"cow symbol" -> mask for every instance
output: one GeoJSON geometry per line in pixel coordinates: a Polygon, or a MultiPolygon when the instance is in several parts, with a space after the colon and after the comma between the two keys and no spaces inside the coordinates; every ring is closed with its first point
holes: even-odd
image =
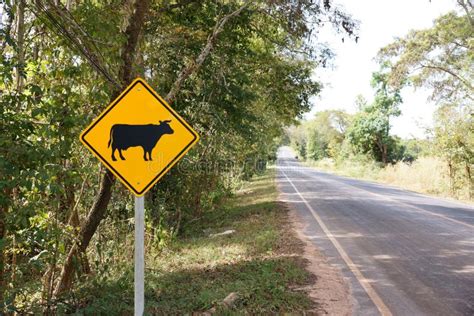
{"type": "Polygon", "coordinates": [[[152,160],[152,151],[162,136],[166,134],[173,134],[174,131],[169,124],[172,120],[166,120],[164,121],[160,121],[160,125],[153,124],[143,125],[139,125],[117,124],[113,125],[110,131],[110,139],[108,143],[108,147],[112,146],[112,153],[111,157],[113,161],[116,161],[114,154],[117,149],[121,159],[125,160],[122,154],[122,150],[126,150],[131,147],[142,147],[144,151],[144,161],[152,160]]]}

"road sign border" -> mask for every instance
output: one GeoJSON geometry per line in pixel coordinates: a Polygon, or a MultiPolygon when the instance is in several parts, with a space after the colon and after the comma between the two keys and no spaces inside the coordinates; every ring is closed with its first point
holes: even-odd
{"type": "Polygon", "coordinates": [[[137,196],[142,196],[179,161],[182,156],[184,156],[199,139],[197,132],[193,130],[191,126],[182,119],[177,112],[170,107],[165,100],[160,97],[142,78],[136,78],[102,113],[82,132],[79,138],[82,143],[100,160],[104,163],[111,172],[128,188],[137,196]],[[193,140],[173,158],[163,170],[145,186],[143,190],[138,191],[117,171],[108,162],[105,158],[97,152],[85,138],[86,135],[119,103],[128,93],[128,92],[139,83],[143,85],[158,101],[162,105],[194,136],[193,140]]]}

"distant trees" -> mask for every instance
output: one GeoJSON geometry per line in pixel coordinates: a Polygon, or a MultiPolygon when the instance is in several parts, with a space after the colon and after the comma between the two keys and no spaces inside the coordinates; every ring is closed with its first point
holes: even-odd
{"type": "Polygon", "coordinates": [[[316,160],[326,157],[335,157],[341,146],[344,139],[344,134],[349,123],[350,117],[348,114],[342,111],[334,110],[332,111],[328,111],[318,112],[313,120],[309,121],[307,127],[308,131],[307,150],[307,157],[316,160]]]}
{"type": "Polygon", "coordinates": [[[451,12],[442,16],[435,20],[433,27],[427,29],[411,31],[406,37],[398,39],[380,50],[378,56],[379,62],[392,64],[388,77],[388,84],[395,89],[399,89],[405,85],[422,86],[431,90],[431,99],[436,101],[439,106],[435,116],[435,126],[433,130],[434,141],[437,149],[436,155],[443,157],[448,165],[452,195],[464,187],[468,188],[470,198],[474,197],[472,170],[474,166],[473,142],[474,90],[474,7],[471,1],[457,0],[460,12],[451,12]]]}
{"type": "Polygon", "coordinates": [[[316,113],[314,118],[305,122],[300,126],[295,126],[288,129],[287,133],[291,141],[291,145],[295,148],[301,157],[316,160],[328,157],[336,157],[340,151],[344,138],[344,134],[350,122],[351,116],[343,111],[335,110],[329,110],[316,113]]]}
{"type": "Polygon", "coordinates": [[[472,1],[458,0],[459,12],[451,12],[440,17],[434,21],[433,27],[422,30],[413,30],[405,37],[399,38],[379,51],[377,58],[381,66],[381,71],[373,74],[372,86],[376,90],[373,102],[368,102],[361,98],[357,98],[358,111],[352,118],[345,131],[341,134],[328,133],[328,125],[323,118],[326,112],[317,113],[315,118],[291,129],[290,137],[294,145],[301,153],[305,152],[307,157],[315,160],[327,157],[334,157],[336,161],[349,160],[354,156],[361,155],[384,165],[401,161],[410,162],[422,155],[433,155],[445,161],[449,175],[451,195],[474,198],[474,180],[473,176],[474,162],[474,21],[474,8],[472,1]],[[429,139],[421,140],[404,140],[390,134],[390,123],[392,118],[400,115],[399,105],[402,101],[399,91],[407,86],[430,88],[431,94],[430,99],[435,100],[438,106],[429,139]],[[327,147],[331,140],[341,145],[340,149],[332,154],[328,154],[327,147]]]}
{"type": "Polygon", "coordinates": [[[435,125],[433,130],[434,140],[438,155],[444,157],[448,166],[449,176],[451,181],[450,185],[453,196],[464,187],[468,190],[469,199],[474,197],[474,134],[474,106],[462,106],[449,104],[445,104],[436,111],[435,118],[435,125]]]}
{"type": "Polygon", "coordinates": [[[390,118],[401,115],[398,105],[402,102],[398,88],[392,91],[387,83],[387,73],[379,72],[373,74],[372,85],[376,91],[374,101],[370,104],[363,105],[362,109],[354,118],[353,122],[349,128],[347,135],[349,143],[353,146],[356,153],[370,154],[375,160],[380,161],[384,164],[397,159],[399,157],[394,157],[396,143],[390,133],[390,118]]]}
{"type": "Polygon", "coordinates": [[[352,116],[342,111],[325,111],[317,112],[314,118],[305,122],[301,126],[290,128],[288,132],[293,145],[302,157],[317,160],[327,157],[334,158],[344,158],[344,155],[359,154],[368,155],[375,160],[385,164],[403,159],[405,150],[398,139],[390,135],[390,118],[400,115],[399,105],[402,101],[398,89],[392,90],[387,83],[388,74],[381,71],[373,74],[372,86],[375,90],[375,97],[373,102],[369,104],[363,99],[358,99],[359,112],[352,116]]]}

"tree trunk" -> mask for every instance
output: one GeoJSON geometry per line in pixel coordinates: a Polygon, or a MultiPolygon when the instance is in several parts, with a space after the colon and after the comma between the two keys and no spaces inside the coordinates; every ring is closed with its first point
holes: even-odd
{"type": "Polygon", "coordinates": [[[72,4],[72,0],[67,0],[66,4],[66,8],[67,10],[71,10],[72,4]]]}
{"type": "MultiPolygon", "coordinates": [[[[7,186],[7,187],[3,189],[3,205],[0,205],[0,241],[2,242],[0,245],[0,303],[4,302],[4,296],[5,292],[8,282],[7,274],[5,270],[5,265],[8,261],[5,251],[5,249],[7,246],[6,240],[7,236],[7,232],[6,219],[9,209],[13,203],[14,199],[14,191],[11,186],[7,186]]],[[[3,310],[3,306],[0,304],[0,316],[3,310]]],[[[11,178],[6,180],[11,181],[11,178]]]]}
{"type": "MultiPolygon", "coordinates": [[[[111,196],[111,189],[115,179],[113,175],[108,171],[102,177],[100,192],[93,206],[90,211],[86,221],[81,228],[79,236],[79,242],[74,244],[71,248],[65,261],[60,277],[59,281],[54,292],[55,297],[71,287],[74,268],[74,259],[78,251],[84,252],[104,215],[111,196]]],[[[111,100],[115,99],[132,79],[133,72],[132,68],[134,64],[139,36],[144,24],[145,17],[148,12],[150,0],[137,0],[135,4],[135,12],[131,15],[129,24],[126,31],[127,40],[122,50],[122,54],[121,58],[123,63],[119,73],[122,85],[122,88],[116,90],[111,100]]],[[[183,82],[193,73],[197,72],[211,51],[214,43],[219,34],[223,31],[224,27],[228,20],[237,15],[252,2],[247,0],[241,7],[220,19],[216,24],[212,34],[208,37],[207,42],[194,62],[190,63],[181,72],[173,85],[166,98],[167,102],[172,103],[180,89],[183,82]]]]}
{"type": "Polygon", "coordinates": [[[466,174],[468,182],[468,191],[469,189],[468,195],[469,199],[472,199],[474,195],[474,179],[472,178],[471,167],[468,161],[465,164],[466,174]]]}
{"type": "MultiPolygon", "coordinates": [[[[4,292],[6,288],[7,280],[5,272],[5,264],[7,260],[5,252],[6,243],[3,242],[5,241],[7,228],[5,223],[6,217],[8,211],[9,205],[13,199],[13,191],[11,187],[7,187],[2,191],[4,203],[0,207],[0,240],[2,243],[0,250],[0,302],[3,305],[4,299],[4,292]]],[[[16,10],[16,27],[17,61],[18,65],[15,69],[16,82],[16,86],[18,93],[21,93],[23,88],[23,81],[22,72],[24,61],[24,39],[25,27],[24,22],[25,0],[18,0],[16,10]]],[[[12,271],[12,278],[15,279],[16,254],[14,251],[12,261],[13,268],[12,271]]],[[[10,32],[10,25],[8,22],[7,27],[7,32],[10,32]]],[[[3,306],[0,305],[0,312],[3,312],[3,306]]],[[[21,103],[19,101],[17,107],[20,107],[21,103]]],[[[3,43],[2,50],[5,47],[3,43]]]]}
{"type": "MultiPolygon", "coordinates": [[[[74,264],[76,256],[79,252],[83,253],[87,248],[93,236],[105,214],[112,192],[112,188],[115,178],[111,172],[107,170],[102,177],[99,194],[96,199],[89,213],[85,222],[82,226],[79,233],[79,241],[72,246],[67,256],[54,292],[55,297],[71,287],[74,273],[74,264]]],[[[112,96],[111,101],[115,99],[120,93],[123,88],[128,85],[132,78],[132,69],[136,53],[139,36],[144,24],[145,18],[149,8],[150,0],[139,0],[135,2],[135,11],[130,17],[128,26],[126,32],[127,40],[122,50],[122,65],[119,72],[121,81],[123,87],[115,90],[112,96]]]]}
{"type": "Polygon", "coordinates": [[[383,143],[382,138],[379,136],[377,136],[376,139],[376,143],[381,155],[381,159],[384,165],[386,165],[388,160],[387,153],[387,145],[383,143]]]}
{"type": "MultiPolygon", "coordinates": [[[[6,283],[5,268],[5,264],[6,260],[5,251],[6,243],[3,241],[6,237],[6,227],[5,222],[6,216],[8,209],[8,203],[11,197],[11,189],[6,187],[3,191],[3,196],[4,204],[0,206],[0,240],[2,243],[0,246],[0,302],[4,302],[4,297],[3,297],[7,282],[6,283]]],[[[0,312],[3,312],[3,307],[0,305],[0,312]]]]}
{"type": "Polygon", "coordinates": [[[382,147],[382,161],[384,165],[387,165],[388,161],[387,144],[383,144],[382,147]]]}
{"type": "Polygon", "coordinates": [[[92,237],[105,214],[111,195],[111,189],[114,182],[115,178],[111,172],[107,170],[103,176],[99,193],[91,209],[85,222],[82,226],[79,233],[79,241],[73,244],[68,254],[61,272],[59,280],[54,292],[54,297],[71,287],[74,268],[74,260],[78,250],[84,252],[87,248],[92,237]]]}
{"type": "Polygon", "coordinates": [[[16,68],[16,86],[18,91],[21,91],[23,86],[23,75],[22,75],[24,67],[25,60],[24,59],[24,37],[25,31],[24,18],[25,4],[25,0],[18,0],[17,7],[17,36],[16,40],[17,48],[17,62],[18,64],[16,68]]]}
{"type": "Polygon", "coordinates": [[[455,179],[454,169],[453,165],[451,161],[448,161],[449,174],[450,182],[451,195],[454,196],[455,196],[455,192],[454,177],[455,179]]]}

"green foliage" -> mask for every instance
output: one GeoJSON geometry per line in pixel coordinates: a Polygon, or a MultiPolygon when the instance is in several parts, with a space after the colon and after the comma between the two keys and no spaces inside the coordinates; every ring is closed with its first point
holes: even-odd
{"type": "MultiPolygon", "coordinates": [[[[107,213],[85,254],[76,258],[73,296],[53,297],[52,293],[71,245],[77,241],[78,232],[98,194],[102,167],[79,143],[78,134],[109,102],[115,89],[96,69],[102,67],[115,77],[123,62],[123,47],[127,37],[125,33],[133,10],[129,1],[70,1],[69,11],[56,1],[47,1],[49,6],[61,5],[48,13],[54,17],[49,19],[37,6],[42,2],[5,1],[0,4],[6,18],[0,26],[0,198],[0,298],[9,310],[17,309],[17,313],[47,313],[56,308],[58,312],[81,308],[93,314],[94,308],[111,299],[105,295],[102,302],[86,289],[95,282],[117,283],[117,288],[124,289],[130,280],[122,263],[128,263],[132,252],[128,242],[132,235],[133,201],[128,191],[118,184],[114,187],[107,213]],[[72,29],[76,22],[77,39],[56,28],[65,20],[72,29]]],[[[357,27],[350,17],[329,1],[323,6],[308,0],[256,1],[230,19],[213,43],[212,49],[200,68],[183,83],[172,106],[199,131],[201,142],[147,195],[147,233],[156,252],[171,246],[184,230],[207,214],[216,211],[244,180],[262,172],[274,155],[283,127],[292,123],[310,108],[309,98],[320,91],[320,85],[311,78],[313,68],[324,65],[333,54],[315,42],[308,21],[317,26],[330,18],[337,31],[351,36],[357,27]]],[[[213,32],[217,21],[242,5],[241,1],[184,1],[179,5],[165,1],[153,1],[139,42],[136,59],[130,66],[134,74],[140,74],[162,95],[166,95],[183,68],[194,63],[213,32]]],[[[121,311],[124,305],[117,303],[111,313],[121,311]]],[[[277,266],[267,265],[269,271],[277,266]]],[[[130,293],[125,291],[121,299],[130,293]]]]}
{"type": "MultiPolygon", "coordinates": [[[[239,192],[218,209],[212,212],[207,212],[198,220],[183,227],[183,234],[165,249],[151,247],[147,248],[146,265],[147,269],[145,294],[147,314],[183,314],[206,311],[213,307],[217,307],[218,313],[228,312],[233,313],[240,312],[257,313],[302,312],[311,307],[311,303],[304,293],[291,289],[297,285],[302,286],[311,281],[299,257],[301,249],[294,235],[284,228],[288,225],[285,209],[278,202],[278,195],[274,180],[274,170],[267,170],[263,175],[255,177],[250,183],[245,183],[239,192]],[[238,294],[239,298],[231,309],[225,310],[219,305],[225,297],[233,292],[238,294]],[[236,231],[232,234],[225,236],[210,236],[231,229],[236,231]]],[[[80,314],[98,314],[105,313],[116,314],[133,312],[133,267],[131,262],[122,261],[120,265],[114,264],[104,275],[110,277],[99,279],[90,279],[86,281],[70,295],[84,299],[88,304],[66,305],[62,303],[58,306],[63,310],[80,314]]],[[[122,246],[122,251],[132,247],[133,241],[122,246]]],[[[117,259],[120,254],[114,253],[109,258],[117,259]]]]}
{"type": "Polygon", "coordinates": [[[291,144],[301,157],[316,160],[326,157],[335,157],[338,153],[342,145],[344,138],[344,134],[351,118],[348,114],[342,111],[335,110],[333,111],[327,111],[317,112],[312,120],[305,121],[298,126],[288,129],[286,135],[291,139],[291,144]]]}
{"type": "Polygon", "coordinates": [[[390,61],[393,65],[389,74],[388,82],[391,86],[399,89],[408,83],[418,87],[422,86],[430,88],[432,92],[431,99],[435,100],[440,104],[435,117],[435,127],[433,132],[436,154],[446,160],[450,179],[451,194],[455,196],[465,188],[468,188],[470,199],[473,195],[473,180],[471,172],[473,164],[472,139],[473,94],[474,90],[472,83],[474,79],[474,46],[473,36],[474,30],[473,9],[472,5],[463,1],[457,1],[463,13],[451,12],[441,16],[435,20],[433,27],[427,29],[411,31],[406,37],[398,39],[380,50],[378,57],[382,62],[390,61]]]}
{"type": "Polygon", "coordinates": [[[424,86],[431,88],[432,94],[432,99],[444,102],[458,100],[472,100],[474,89],[472,83],[474,79],[474,43],[473,39],[474,25],[468,14],[472,15],[472,11],[465,15],[454,12],[448,13],[436,19],[432,28],[411,31],[406,37],[398,39],[380,50],[378,57],[382,62],[391,61],[393,65],[389,78],[389,83],[398,89],[407,83],[412,83],[415,87],[424,86]]]}
{"type": "Polygon", "coordinates": [[[368,154],[385,164],[389,162],[392,155],[393,157],[396,150],[396,142],[390,134],[390,118],[401,114],[398,105],[402,102],[399,90],[391,91],[387,84],[387,73],[381,72],[373,73],[372,85],[376,91],[375,98],[372,104],[363,106],[362,110],[355,117],[352,124],[349,129],[347,135],[349,141],[353,146],[357,153],[368,154]]]}
{"type": "Polygon", "coordinates": [[[402,139],[401,144],[404,148],[404,156],[410,160],[415,160],[420,157],[436,154],[433,151],[432,140],[426,139],[420,139],[412,138],[410,139],[402,139]]]}
{"type": "Polygon", "coordinates": [[[474,164],[474,106],[468,106],[446,105],[439,108],[436,113],[435,120],[435,126],[433,131],[435,139],[435,143],[438,154],[445,158],[447,162],[451,181],[450,185],[453,195],[459,194],[466,195],[466,189],[468,198],[474,197],[474,178],[472,172],[474,164]]]}

